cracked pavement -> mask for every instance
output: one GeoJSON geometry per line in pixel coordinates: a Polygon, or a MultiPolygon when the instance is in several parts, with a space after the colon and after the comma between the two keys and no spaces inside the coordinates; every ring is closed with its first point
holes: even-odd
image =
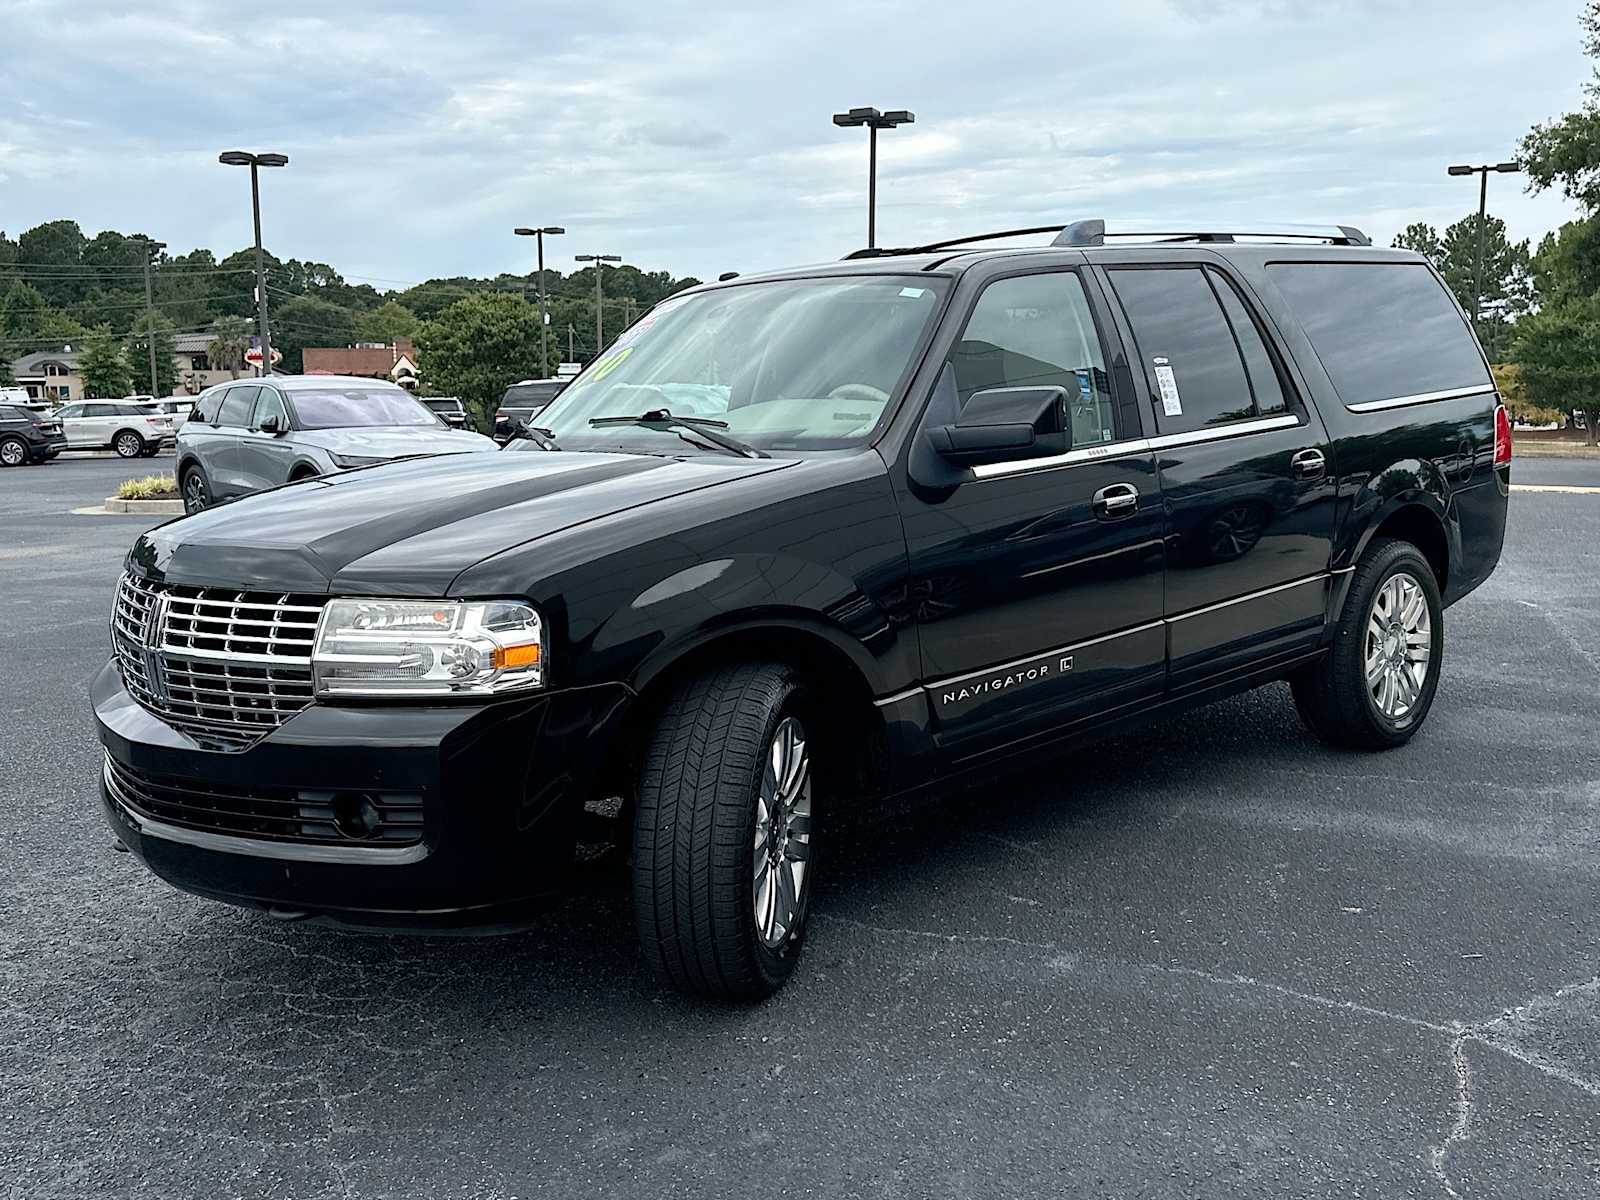
{"type": "MultiPolygon", "coordinates": [[[[0,848],[0,1196],[17,1198],[706,1196],[1591,1197],[1600,1192],[1600,600],[1600,494],[1517,494],[1501,570],[1447,615],[1443,685],[1426,730],[1406,749],[1370,757],[1326,751],[1303,731],[1279,685],[944,799],[850,814],[832,833],[804,965],[784,994],[753,1010],[698,1005],[657,987],[639,960],[622,876],[598,871],[531,932],[498,938],[381,937],[290,925],[177,893],[113,850],[93,793],[98,761],[84,690],[107,651],[106,614],[122,551],[147,519],[69,516],[139,469],[88,459],[0,473],[4,732],[0,789],[9,819],[0,848]]],[[[1600,462],[1519,461],[1518,481],[1600,486],[1600,462]]]]}

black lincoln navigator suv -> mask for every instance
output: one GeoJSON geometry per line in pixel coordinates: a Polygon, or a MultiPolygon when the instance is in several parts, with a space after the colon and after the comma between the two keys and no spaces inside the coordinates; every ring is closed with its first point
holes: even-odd
{"type": "Polygon", "coordinates": [[[1125,240],[1093,220],[1054,230],[1050,246],[985,250],[981,237],[703,286],[668,299],[637,321],[506,452],[407,461],[289,485],[155,528],[133,545],[112,606],[113,657],[91,687],[104,754],[103,807],[115,834],[158,875],[191,892],[272,912],[371,927],[511,926],[563,884],[587,804],[623,798],[638,930],[647,958],[672,983],[709,996],[761,997],[794,970],[831,814],[871,796],[950,785],[1116,726],[1284,678],[1308,726],[1331,743],[1374,750],[1404,744],[1425,722],[1440,675],[1446,610],[1495,569],[1506,519],[1511,449],[1508,420],[1469,325],[1436,274],[1415,254],[1372,248],[1358,230],[1165,231],[1125,240]]]}

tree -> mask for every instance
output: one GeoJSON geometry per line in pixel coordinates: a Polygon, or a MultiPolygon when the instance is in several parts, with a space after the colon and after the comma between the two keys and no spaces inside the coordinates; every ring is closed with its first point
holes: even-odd
{"type": "Polygon", "coordinates": [[[355,340],[355,315],[349,310],[310,296],[298,296],[293,299],[280,302],[270,313],[270,325],[273,348],[283,353],[281,369],[291,373],[300,373],[303,369],[303,351],[305,347],[345,347],[355,340]]]}
{"type": "Polygon", "coordinates": [[[231,378],[237,379],[245,365],[245,354],[249,347],[250,334],[248,321],[239,317],[220,317],[210,325],[212,336],[206,351],[208,361],[214,370],[228,370],[231,378]]]}
{"type": "Polygon", "coordinates": [[[62,305],[83,299],[93,278],[81,277],[81,256],[85,243],[84,235],[75,221],[58,220],[37,226],[24,232],[18,239],[17,261],[23,265],[24,276],[38,275],[39,289],[53,305],[62,305]]]}
{"type": "Polygon", "coordinates": [[[78,373],[82,377],[86,398],[118,398],[130,392],[130,379],[127,361],[113,339],[109,326],[101,325],[88,335],[78,362],[78,373]]]}
{"type": "Polygon", "coordinates": [[[1575,410],[1584,413],[1588,443],[1595,446],[1600,428],[1600,294],[1555,304],[1525,319],[1519,326],[1515,351],[1521,380],[1534,400],[1542,406],[1568,412],[1575,410]]]}
{"type": "Polygon", "coordinates": [[[140,314],[126,348],[130,379],[136,382],[136,391],[149,383],[149,349],[153,342],[155,352],[155,368],[154,395],[163,397],[173,395],[177,390],[178,372],[174,359],[174,345],[171,326],[158,311],[152,320],[147,314],[140,314]]]}
{"type": "Polygon", "coordinates": [[[515,294],[487,292],[459,299],[418,330],[419,371],[433,394],[458,394],[473,409],[481,427],[487,427],[501,395],[509,384],[529,375],[538,360],[540,327],[536,309],[515,294]]]}
{"type": "Polygon", "coordinates": [[[375,308],[360,314],[356,321],[355,338],[359,341],[392,344],[396,337],[413,337],[422,323],[417,314],[397,301],[389,300],[375,308]]]}
{"type": "MultiPolygon", "coordinates": [[[[1534,293],[1529,242],[1510,243],[1503,220],[1490,215],[1485,218],[1481,300],[1478,333],[1490,362],[1505,361],[1514,338],[1514,323],[1532,307],[1534,293]]],[[[1474,212],[1449,226],[1442,237],[1427,223],[1413,223],[1397,236],[1393,245],[1423,254],[1434,265],[1467,314],[1472,312],[1478,259],[1478,215],[1474,212]]]]}

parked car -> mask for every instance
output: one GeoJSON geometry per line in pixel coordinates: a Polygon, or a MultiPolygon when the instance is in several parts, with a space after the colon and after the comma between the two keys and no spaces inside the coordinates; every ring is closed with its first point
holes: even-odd
{"type": "Polygon", "coordinates": [[[800,957],[816,866],[825,870],[827,818],[870,798],[975,784],[994,793],[998,768],[1271,681],[1288,680],[1302,719],[1328,743],[1376,751],[1417,736],[1436,698],[1447,608],[1484,582],[1499,561],[1510,489],[1511,428],[1470,325],[1435,272],[1415,253],[1375,248],[1356,230],[1154,232],[1128,245],[1083,221],[1036,250],[974,248],[984,241],[857,253],[844,262],[699,286],[657,305],[646,328],[590,366],[539,419],[550,434],[477,459],[401,463],[253,498],[149,530],[133,547],[113,603],[114,657],[91,686],[104,758],[103,810],[116,836],[165,880],[219,900],[361,927],[510,926],[561,886],[588,805],[621,796],[636,926],[647,957],[665,980],[699,995],[751,999],[778,989],[800,957]]]}
{"type": "Polygon", "coordinates": [[[529,422],[572,382],[568,379],[555,378],[522,381],[507,388],[494,415],[493,438],[502,445],[520,435],[529,422]]]}
{"type": "Polygon", "coordinates": [[[459,397],[449,396],[419,396],[421,403],[452,428],[465,429],[470,425],[468,413],[464,403],[459,397]]]}
{"type": "Polygon", "coordinates": [[[176,474],[187,512],[194,513],[217,501],[344,470],[415,457],[496,449],[493,442],[480,434],[451,429],[408,392],[396,385],[366,378],[320,375],[316,376],[274,376],[269,384],[246,379],[220,384],[200,394],[194,413],[178,433],[176,474]]]}
{"type": "Polygon", "coordinates": [[[55,457],[68,445],[60,423],[52,418],[44,417],[20,405],[0,402],[0,466],[11,467],[31,463],[42,463],[55,457]]]}
{"type": "Polygon", "coordinates": [[[152,411],[134,402],[88,400],[64,405],[55,414],[65,433],[70,448],[75,450],[111,448],[121,457],[129,459],[153,455],[174,441],[174,419],[168,414],[152,411]]]}
{"type": "Polygon", "coordinates": [[[135,401],[143,408],[152,412],[172,416],[175,426],[181,426],[193,411],[196,401],[186,397],[168,397],[158,399],[152,398],[135,401]]]}

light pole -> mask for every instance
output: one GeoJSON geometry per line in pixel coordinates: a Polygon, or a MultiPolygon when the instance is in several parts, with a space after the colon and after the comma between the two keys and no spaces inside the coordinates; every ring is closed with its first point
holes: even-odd
{"type": "Polygon", "coordinates": [[[869,128],[869,183],[867,248],[875,248],[875,205],[877,152],[876,147],[878,129],[894,128],[899,125],[914,123],[914,114],[907,110],[897,110],[882,112],[873,107],[860,107],[832,115],[832,121],[838,127],[856,127],[864,125],[869,128]]]}
{"type": "Polygon", "coordinates": [[[1452,165],[1447,168],[1447,173],[1452,176],[1468,176],[1475,173],[1480,175],[1480,200],[1478,212],[1476,259],[1474,277],[1474,298],[1472,318],[1475,334],[1479,327],[1486,216],[1487,173],[1515,173],[1521,170],[1520,162],[1513,161],[1497,163],[1477,166],[1467,165],[1452,165]]]}
{"type": "Polygon", "coordinates": [[[541,330],[541,377],[548,373],[548,317],[545,294],[543,243],[543,236],[564,234],[566,230],[562,227],[549,226],[536,228],[518,227],[513,230],[515,236],[534,236],[537,240],[538,274],[538,293],[541,330]]]}
{"type": "Polygon", "coordinates": [[[288,157],[280,153],[252,153],[234,150],[222,153],[218,161],[225,165],[249,166],[250,170],[255,241],[257,302],[262,361],[259,372],[262,377],[271,372],[271,349],[268,319],[268,304],[264,268],[264,254],[262,244],[259,193],[258,167],[282,167],[288,164],[288,157]]]}
{"type": "Polygon", "coordinates": [[[156,241],[143,236],[130,239],[140,243],[144,247],[143,262],[143,269],[147,316],[147,326],[146,337],[148,352],[152,396],[158,395],[156,356],[154,333],[154,316],[150,267],[152,257],[161,250],[166,248],[166,243],[156,241]]]}
{"type": "Polygon", "coordinates": [[[595,254],[575,255],[575,262],[593,262],[596,275],[596,337],[597,341],[596,358],[603,348],[603,302],[602,283],[603,263],[608,262],[620,262],[622,257],[615,255],[595,254]]]}

